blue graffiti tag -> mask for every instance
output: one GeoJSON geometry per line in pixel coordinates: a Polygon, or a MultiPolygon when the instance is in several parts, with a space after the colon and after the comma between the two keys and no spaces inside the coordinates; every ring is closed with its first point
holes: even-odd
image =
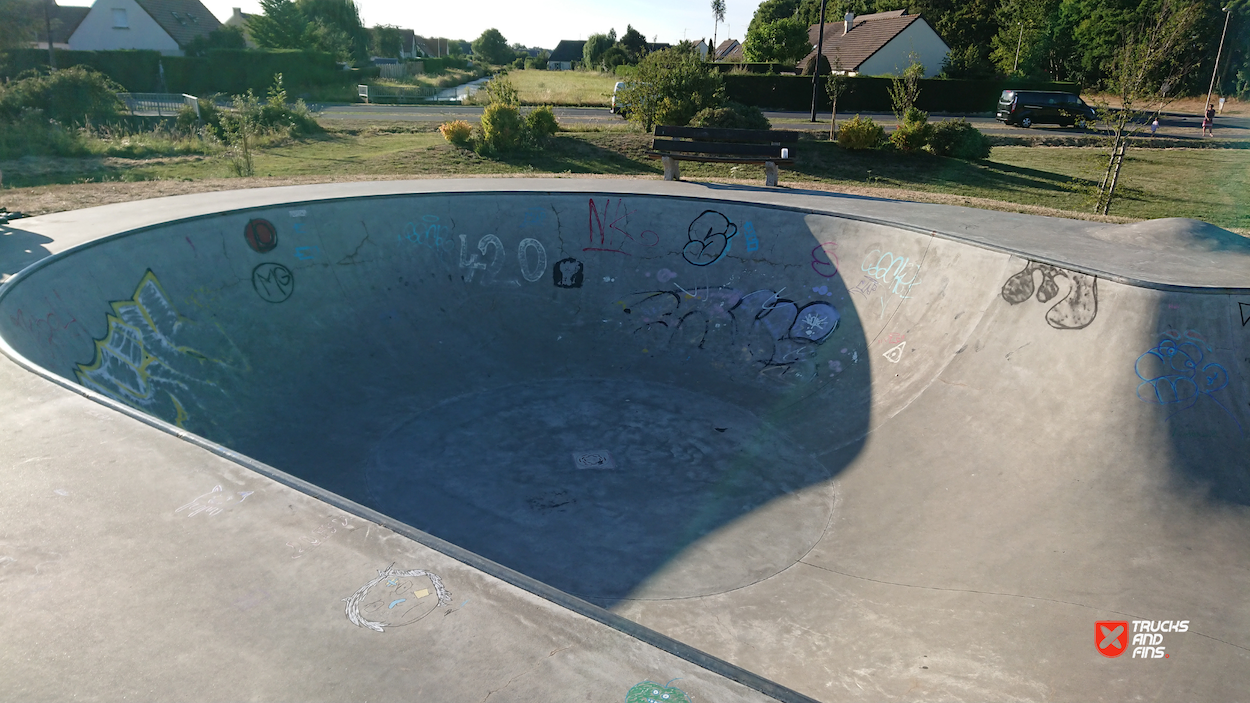
{"type": "Polygon", "coordinates": [[[1204,347],[1207,352],[1214,351],[1198,334],[1191,331],[1183,336],[1175,330],[1168,332],[1156,346],[1139,356],[1135,364],[1135,372],[1140,381],[1136,391],[1137,397],[1145,402],[1174,407],[1173,414],[1192,407],[1204,396],[1214,402],[1241,427],[1241,423],[1213,394],[1228,387],[1228,371],[1220,364],[1213,361],[1205,363],[1204,347]]]}

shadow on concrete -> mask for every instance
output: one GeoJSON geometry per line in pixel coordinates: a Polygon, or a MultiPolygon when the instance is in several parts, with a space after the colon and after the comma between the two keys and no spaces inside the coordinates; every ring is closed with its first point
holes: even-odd
{"type": "Polygon", "coordinates": [[[14,224],[0,225],[0,281],[51,254],[45,246],[53,240],[48,237],[24,230],[14,224]]]}

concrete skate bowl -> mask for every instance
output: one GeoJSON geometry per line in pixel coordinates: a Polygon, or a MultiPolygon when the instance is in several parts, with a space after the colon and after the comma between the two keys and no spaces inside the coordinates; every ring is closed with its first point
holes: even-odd
{"type": "Polygon", "coordinates": [[[287,202],[197,215],[122,231],[44,260],[8,282],[0,302],[3,337],[13,354],[74,386],[182,432],[197,435],[573,595],[605,606],[726,594],[774,577],[812,552],[842,519],[841,540],[871,554],[886,544],[961,545],[961,553],[999,556],[950,561],[934,573],[971,581],[987,573],[1001,591],[1019,590],[1036,577],[1000,567],[1016,557],[993,546],[1004,530],[981,523],[948,524],[926,514],[939,478],[985,462],[1027,484],[964,490],[942,513],[1003,500],[994,516],[1048,522],[1045,505],[1061,489],[1040,485],[1069,471],[1111,466],[1129,454],[1177,481],[1162,492],[1203,487],[1209,499],[1244,506],[1247,399],[1236,293],[1125,285],[1091,271],[969,243],[925,228],[810,207],[630,192],[531,191],[422,193],[287,202]],[[881,517],[842,518],[841,478],[852,465],[874,475],[875,493],[861,496],[881,517]],[[864,461],[869,437],[897,445],[898,452],[864,461]]]}

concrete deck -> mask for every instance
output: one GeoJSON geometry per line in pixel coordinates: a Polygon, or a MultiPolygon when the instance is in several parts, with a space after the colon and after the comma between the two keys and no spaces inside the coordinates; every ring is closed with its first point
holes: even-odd
{"type": "Polygon", "coordinates": [[[1241,236],[1185,219],[1116,226],[848,196],[685,183],[479,179],[323,185],[183,196],[43,216],[0,226],[0,341],[0,460],[1,697],[7,699],[644,700],[663,688],[673,700],[1242,700],[1250,686],[1250,385],[1250,247],[1241,236]],[[1187,632],[1161,634],[1167,658],[1104,657],[1091,640],[1098,621],[1188,621],[1187,632]]]}

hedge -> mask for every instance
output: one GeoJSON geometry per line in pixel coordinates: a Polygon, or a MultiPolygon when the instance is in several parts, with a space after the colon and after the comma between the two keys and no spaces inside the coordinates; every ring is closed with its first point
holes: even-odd
{"type": "MultiPolygon", "coordinates": [[[[1077,83],[995,80],[969,80],[923,79],[916,107],[927,112],[964,113],[993,112],[1003,89],[1049,90],[1079,93],[1080,87],[1077,83]]],[[[811,109],[812,81],[811,76],[749,75],[731,73],[724,75],[727,99],[767,109],[801,111],[811,109]]],[[[839,97],[838,112],[890,112],[892,107],[888,92],[892,81],[887,77],[857,77],[848,77],[848,90],[839,97]]],[[[818,110],[829,110],[831,105],[822,84],[818,92],[818,110]]],[[[819,80],[824,83],[824,75],[819,80]]]]}
{"type": "MultiPolygon", "coordinates": [[[[85,65],[104,73],[131,92],[159,92],[188,93],[203,96],[217,93],[240,94],[250,89],[263,95],[273,81],[274,74],[282,72],[286,88],[296,93],[302,88],[349,83],[353,74],[340,70],[334,56],[323,52],[292,50],[263,51],[239,49],[213,49],[204,57],[162,56],[159,52],[146,50],[112,51],[56,51],[57,67],[85,65]],[[164,86],[161,85],[161,67],[164,71],[164,86]]],[[[47,67],[47,50],[22,49],[9,52],[0,63],[0,75],[12,79],[25,70],[47,67]]]]}
{"type": "Polygon", "coordinates": [[[777,74],[785,71],[793,72],[794,64],[759,62],[716,62],[708,65],[714,70],[724,73],[777,74]]]}

